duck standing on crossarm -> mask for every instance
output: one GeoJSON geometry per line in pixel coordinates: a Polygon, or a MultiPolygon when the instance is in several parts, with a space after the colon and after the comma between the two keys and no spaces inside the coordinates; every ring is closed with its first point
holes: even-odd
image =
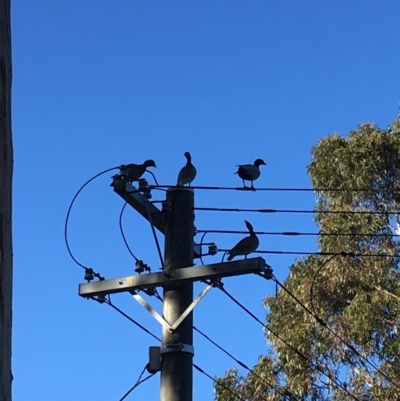
{"type": "MultiPolygon", "coordinates": [[[[139,181],[139,180],[145,172],[146,171],[148,167],[156,167],[154,160],[149,159],[151,160],[147,160],[142,164],[137,164],[131,163],[126,165],[122,165],[120,168],[120,172],[112,177],[114,179],[119,176],[124,177],[128,182],[139,181]]],[[[113,183],[110,185],[113,186],[113,183]]]]}
{"type": "Polygon", "coordinates": [[[244,255],[247,260],[247,255],[257,250],[259,244],[259,240],[254,231],[253,226],[249,222],[245,220],[246,227],[248,228],[250,235],[240,240],[232,249],[228,251],[228,256],[227,260],[230,261],[236,256],[244,255]]]}

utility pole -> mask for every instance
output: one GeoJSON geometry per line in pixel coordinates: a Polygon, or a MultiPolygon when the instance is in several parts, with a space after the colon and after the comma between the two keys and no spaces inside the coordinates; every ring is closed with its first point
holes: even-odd
{"type": "MultiPolygon", "coordinates": [[[[161,365],[161,401],[192,401],[193,374],[192,370],[193,348],[193,312],[191,312],[174,332],[167,326],[163,327],[161,351],[162,360],[161,365]]],[[[191,188],[177,187],[168,189],[167,196],[167,202],[171,205],[171,209],[165,216],[165,248],[164,271],[167,275],[176,269],[189,267],[193,265],[194,207],[194,192],[191,188]]],[[[163,307],[163,318],[172,325],[193,302],[193,282],[164,286],[163,307]]]]}
{"type": "MultiPolygon", "coordinates": [[[[135,300],[145,307],[162,326],[162,340],[161,347],[150,347],[149,369],[150,373],[161,372],[161,384],[160,397],[161,401],[192,401],[193,375],[192,369],[194,352],[193,343],[193,309],[213,286],[215,282],[223,278],[247,274],[261,274],[268,279],[272,278],[272,271],[263,258],[259,257],[206,265],[193,265],[193,259],[202,257],[202,248],[194,242],[194,191],[189,187],[172,187],[168,189],[162,212],[149,201],[151,197],[150,190],[145,180],[140,180],[138,190],[122,174],[113,179],[113,190],[165,236],[164,265],[162,271],[140,275],[145,269],[135,269],[139,274],[126,277],[96,281],[79,284],[79,295],[85,298],[101,297],[122,292],[129,292],[135,300]],[[162,316],[144,299],[140,296],[139,290],[151,295],[157,287],[163,287],[163,311],[162,316]],[[199,295],[193,300],[193,281],[207,282],[199,295]]],[[[139,261],[136,265],[143,266],[143,262],[139,261]]]]}

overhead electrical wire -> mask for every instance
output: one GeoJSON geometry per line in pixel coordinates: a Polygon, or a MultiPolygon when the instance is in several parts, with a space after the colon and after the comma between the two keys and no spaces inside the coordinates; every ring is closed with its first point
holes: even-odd
{"type": "MultiPolygon", "coordinates": [[[[250,192],[262,191],[279,192],[384,192],[388,191],[399,192],[400,188],[381,188],[377,189],[371,188],[305,188],[298,188],[290,187],[286,188],[270,187],[262,187],[253,189],[248,187],[235,187],[213,186],[191,186],[190,189],[209,190],[228,190],[250,192]]],[[[151,185],[148,187],[157,189],[166,188],[176,187],[176,183],[172,185],[151,185]]]]}
{"type": "MultiPolygon", "coordinates": [[[[318,252],[292,251],[268,250],[257,250],[252,253],[257,254],[266,254],[289,255],[305,255],[334,256],[338,256],[361,257],[370,257],[393,258],[400,258],[400,255],[396,254],[395,255],[385,254],[368,254],[348,252],[343,251],[341,252],[326,252],[322,251],[318,252]]],[[[218,249],[217,252],[225,252],[230,251],[227,249],[218,249]]]]}
{"type": "Polygon", "coordinates": [[[286,398],[290,401],[293,401],[293,396],[296,400],[301,401],[299,398],[293,395],[289,396],[285,394],[274,385],[269,382],[261,376],[254,371],[253,369],[249,368],[246,364],[239,360],[224,348],[220,345],[218,344],[207,335],[199,329],[193,325],[193,329],[201,335],[216,347],[221,350],[221,351],[227,355],[242,367],[251,373],[263,382],[269,387],[277,392],[277,393],[286,398]]]}
{"type": "Polygon", "coordinates": [[[142,325],[136,321],[123,311],[112,303],[110,299],[106,299],[105,302],[105,303],[111,307],[123,316],[142,330],[157,340],[161,342],[161,339],[147,329],[142,325]]]}
{"type": "MultiPolygon", "coordinates": [[[[85,187],[91,182],[100,176],[106,173],[119,168],[120,167],[112,167],[101,172],[95,175],[85,182],[77,191],[72,199],[67,212],[64,227],[64,238],[68,253],[75,263],[81,267],[86,270],[91,269],[91,268],[79,262],[73,254],[70,247],[68,237],[68,226],[70,214],[73,206],[78,196],[85,187]]],[[[99,273],[94,272],[93,273],[97,278],[99,273]]]]}
{"type": "Polygon", "coordinates": [[[125,202],[121,210],[119,217],[119,226],[121,235],[125,245],[128,251],[137,263],[139,260],[132,251],[127,241],[124,231],[122,221],[124,211],[127,205],[127,202],[125,202]]]}
{"type": "Polygon", "coordinates": [[[310,363],[310,365],[321,373],[329,379],[339,388],[350,396],[357,401],[361,401],[359,398],[347,390],[346,386],[339,381],[334,378],[317,365],[311,363],[310,359],[300,351],[283,338],[277,333],[259,319],[253,313],[234,297],[221,285],[217,287],[226,295],[237,305],[243,310],[264,328],[281,341],[299,356],[303,359],[310,363]]]}
{"type": "Polygon", "coordinates": [[[139,377],[135,383],[122,397],[119,401],[122,401],[126,399],[131,392],[141,384],[149,379],[155,375],[155,373],[153,373],[142,379],[142,377],[144,373],[148,366],[148,364],[146,364],[141,373],[139,377]]]}
{"type": "MultiPolygon", "coordinates": [[[[373,369],[387,380],[397,388],[400,390],[400,385],[395,382],[387,375],[381,370],[380,370],[378,366],[360,353],[356,348],[345,340],[333,330],[328,326],[326,322],[313,312],[289,290],[273,275],[273,280],[291,297],[311,316],[323,327],[327,329],[331,334],[344,344],[356,355],[360,358],[367,364],[373,368],[373,369]]],[[[262,274],[261,277],[265,278],[262,274]]]]}
{"type": "Polygon", "coordinates": [[[262,208],[258,209],[246,208],[208,207],[194,207],[193,210],[200,211],[230,212],[238,212],[261,213],[269,214],[278,213],[286,213],[309,214],[343,214],[352,215],[356,214],[369,215],[400,215],[400,211],[395,212],[379,211],[368,211],[364,210],[358,211],[353,211],[345,210],[347,211],[333,210],[322,210],[320,211],[304,209],[282,209],[262,208]]]}
{"type": "MultiPolygon", "coordinates": [[[[308,232],[286,231],[281,232],[267,231],[255,231],[255,235],[280,236],[347,236],[356,237],[360,236],[377,237],[400,237],[400,234],[387,234],[365,233],[352,233],[318,232],[308,232]]],[[[248,231],[240,230],[229,230],[209,229],[205,230],[201,229],[196,229],[196,233],[199,234],[248,234],[248,231]]]]}
{"type": "MultiPolygon", "coordinates": [[[[151,336],[160,342],[161,342],[161,339],[153,333],[137,322],[127,314],[113,304],[110,299],[105,299],[105,303],[112,307],[115,310],[127,319],[149,335],[151,336]]],[[[207,373],[197,365],[193,363],[193,367],[197,369],[200,372],[205,375],[209,378],[215,383],[224,388],[239,399],[244,401],[246,401],[242,398],[236,393],[226,386],[222,384],[217,382],[212,376],[207,373]]],[[[152,375],[148,377],[149,379],[152,375]]]]}

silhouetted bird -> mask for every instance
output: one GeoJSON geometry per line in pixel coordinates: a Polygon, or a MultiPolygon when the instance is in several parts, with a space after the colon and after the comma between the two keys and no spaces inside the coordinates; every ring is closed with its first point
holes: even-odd
{"type": "Polygon", "coordinates": [[[259,245],[259,241],[258,237],[254,234],[253,226],[249,222],[245,220],[245,223],[249,231],[250,235],[246,237],[241,240],[228,252],[228,256],[227,260],[230,261],[236,256],[244,255],[247,259],[247,255],[257,250],[259,245]]]}
{"type": "MultiPolygon", "coordinates": [[[[126,177],[126,180],[131,182],[134,181],[138,181],[144,173],[148,167],[156,167],[155,161],[151,160],[147,160],[142,164],[136,164],[132,163],[127,165],[121,166],[120,171],[119,173],[111,177],[114,179],[118,176],[122,176],[126,177]]],[[[113,185],[112,183],[111,186],[113,185]]]]}
{"type": "Polygon", "coordinates": [[[245,184],[245,181],[251,181],[251,189],[255,189],[253,183],[253,181],[259,178],[260,176],[260,168],[259,170],[260,165],[266,165],[266,163],[261,159],[256,159],[254,163],[255,164],[239,165],[238,171],[234,174],[238,174],[238,176],[242,179],[244,187],[247,188],[245,184]]]}
{"type": "Polygon", "coordinates": [[[197,173],[196,169],[192,163],[191,160],[191,156],[189,152],[185,152],[184,155],[186,157],[187,161],[186,165],[180,170],[177,181],[177,186],[183,186],[186,184],[190,184],[195,178],[197,173]]]}

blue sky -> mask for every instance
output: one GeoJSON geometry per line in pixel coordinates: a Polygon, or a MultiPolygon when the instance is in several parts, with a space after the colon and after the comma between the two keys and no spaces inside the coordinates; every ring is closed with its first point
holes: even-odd
{"type": "MultiPolygon", "coordinates": [[[[67,255],[62,232],[68,205],[77,189],[90,177],[112,166],[153,158],[159,166],[154,170],[160,183],[173,185],[188,149],[198,170],[196,185],[237,186],[241,182],[234,174],[236,164],[250,163],[260,156],[268,163],[256,185],[264,187],[310,187],[305,168],[310,161],[310,148],[321,138],[335,131],[345,135],[362,122],[373,121],[384,128],[395,119],[400,99],[399,4],[398,0],[353,2],[343,1],[209,1],[171,2],[67,0],[13,1],[12,10],[13,55],[13,128],[15,151],[14,200],[14,247],[15,263],[13,355],[14,400],[118,400],[133,384],[147,361],[148,347],[158,343],[110,308],[77,296],[78,283],[83,281],[83,272],[67,255]]],[[[109,278],[133,274],[134,262],[124,246],[118,228],[118,218],[123,202],[109,187],[111,172],[91,183],[78,198],[70,216],[70,245],[77,259],[109,278]]],[[[213,289],[195,310],[195,325],[251,367],[267,349],[261,328],[221,293],[213,289]]],[[[196,206],[292,209],[313,209],[316,201],[311,193],[196,191],[196,206]]],[[[248,219],[258,231],[316,231],[311,215],[197,212],[197,229],[245,229],[243,219],[248,219]]],[[[125,210],[124,223],[131,249],[155,269],[159,267],[157,252],[148,223],[132,210],[125,210]]],[[[225,279],[226,288],[261,318],[265,316],[261,298],[275,292],[274,285],[253,276],[225,279]]],[[[212,375],[221,375],[235,363],[200,337],[195,336],[195,362],[212,375]]],[[[261,249],[316,251],[316,237],[262,236],[261,249]]],[[[158,336],[162,328],[126,293],[114,297],[114,303],[158,336]]],[[[194,400],[212,401],[212,381],[194,371],[194,400]]],[[[128,399],[159,399],[159,378],[159,374],[135,390],[128,399]]],[[[295,257],[274,255],[265,258],[282,281],[295,257]]],[[[229,248],[241,237],[236,235],[208,235],[221,248],[229,248]]],[[[154,192],[154,199],[163,200],[163,192],[154,192]]],[[[219,262],[218,258],[206,258],[207,262],[219,262]]]]}

